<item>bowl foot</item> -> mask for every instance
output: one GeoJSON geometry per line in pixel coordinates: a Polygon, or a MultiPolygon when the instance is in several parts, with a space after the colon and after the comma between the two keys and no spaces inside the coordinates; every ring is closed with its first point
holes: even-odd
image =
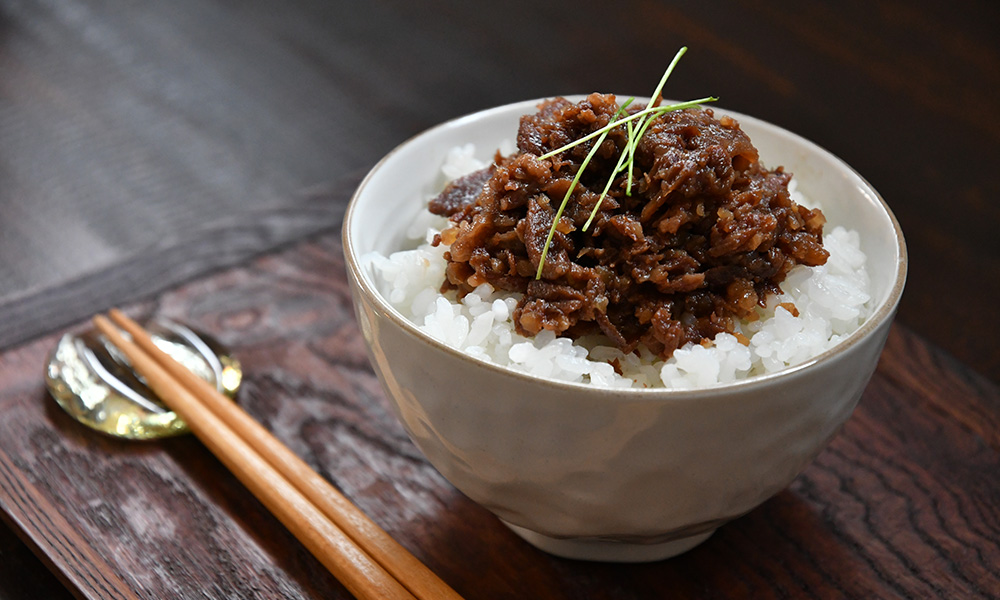
{"type": "Polygon", "coordinates": [[[715,530],[665,542],[646,544],[611,541],[593,538],[554,538],[503,521],[505,525],[522,538],[541,550],[560,557],[583,560],[614,562],[652,562],[676,556],[692,549],[709,538],[715,530]]]}

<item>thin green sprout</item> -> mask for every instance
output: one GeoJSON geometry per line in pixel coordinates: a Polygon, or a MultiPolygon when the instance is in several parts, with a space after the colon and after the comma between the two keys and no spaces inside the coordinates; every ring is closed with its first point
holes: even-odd
{"type": "MultiPolygon", "coordinates": [[[[623,149],[622,153],[617,164],[599,198],[582,229],[585,233],[589,228],[610,188],[615,178],[625,167],[626,159],[628,156],[627,149],[623,149]]],[[[630,122],[627,123],[628,137],[629,142],[634,134],[633,124],[630,122]]]]}
{"type": "Polygon", "coordinates": [[[641,118],[652,113],[663,113],[688,108],[709,102],[717,101],[717,97],[707,97],[699,99],[666,106],[649,107],[622,119],[614,121],[603,127],[587,135],[561,147],[539,156],[537,160],[544,160],[588,141],[611,130],[621,124],[641,118]]]}
{"type": "MultiPolygon", "coordinates": [[[[583,173],[590,161],[612,128],[603,128],[603,132],[598,139],[581,164],[558,209],[551,225],[541,254],[535,280],[541,279],[541,276],[547,254],[559,222],[571,196],[583,173]]],[[[614,123],[615,118],[625,110],[627,104],[621,106],[612,118],[610,122],[614,123]]]]}
{"type": "MultiPolygon", "coordinates": [[[[626,195],[631,197],[632,180],[631,173],[633,169],[635,153],[639,142],[645,134],[648,127],[659,115],[659,114],[640,121],[636,127],[638,134],[634,136],[630,136],[627,148],[628,157],[627,164],[627,168],[630,175],[627,179],[626,186],[626,195]]],[[[682,57],[687,52],[687,46],[680,48],[664,73],[650,98],[649,104],[654,105],[661,97],[663,87],[682,57]]]]}
{"type": "MultiPolygon", "coordinates": [[[[640,124],[637,124],[638,134],[629,138],[628,146],[623,152],[628,153],[628,167],[630,174],[634,163],[635,153],[637,149],[639,142],[645,134],[648,128],[656,117],[653,117],[640,124]]],[[[631,196],[631,192],[632,176],[627,179],[626,195],[631,196]]]]}
{"type": "MultiPolygon", "coordinates": [[[[654,117],[644,124],[637,136],[631,122],[626,123],[628,130],[628,139],[617,164],[589,217],[582,230],[586,232],[596,215],[614,180],[620,172],[627,171],[631,174],[634,158],[634,154],[638,144],[654,117]]],[[[674,110],[686,108],[709,101],[715,101],[717,98],[710,98],[673,105],[667,108],[674,110]]],[[[630,175],[627,179],[626,195],[631,195],[631,183],[632,179],[630,175]]],[[[667,109],[662,112],[671,112],[667,109]]]]}
{"type": "Polygon", "coordinates": [[[687,47],[682,47],[678,51],[659,82],[654,92],[650,98],[650,104],[655,103],[660,96],[663,88],[667,80],[676,66],[679,62],[681,58],[687,51],[687,47]]]}
{"type": "MultiPolygon", "coordinates": [[[[629,123],[639,116],[654,113],[658,116],[663,113],[690,108],[708,102],[717,101],[716,97],[708,97],[700,99],[671,105],[664,107],[656,107],[652,110],[646,109],[628,117],[616,121],[612,120],[608,125],[578,140],[539,157],[538,161],[547,158],[564,151],[594,137],[600,137],[582,163],[557,211],[555,218],[547,236],[540,259],[535,279],[540,279],[546,256],[561,216],[576,185],[593,155],[603,142],[609,132],[617,126],[623,123],[629,123]]],[[[634,158],[634,148],[630,156],[634,158]]],[[[638,142],[638,137],[633,145],[636,146],[638,142]]]]}
{"type": "Polygon", "coordinates": [[[606,185],[583,227],[583,231],[587,231],[594,219],[616,176],[624,170],[628,171],[626,194],[631,195],[632,174],[635,154],[639,143],[651,123],[663,113],[689,108],[718,100],[714,97],[707,97],[696,100],[665,106],[650,106],[660,99],[663,87],[682,56],[686,53],[687,47],[682,47],[677,53],[660,80],[650,100],[650,104],[645,109],[622,119],[617,119],[633,101],[634,96],[621,105],[607,125],[575,141],[540,156],[538,160],[550,158],[558,154],[597,137],[598,139],[581,164],[556,213],[541,254],[535,278],[540,280],[548,251],[564,210],[583,172],[609,132],[622,124],[626,124],[628,136],[625,147],[606,185]],[[638,119],[638,123],[632,123],[638,119]]]}

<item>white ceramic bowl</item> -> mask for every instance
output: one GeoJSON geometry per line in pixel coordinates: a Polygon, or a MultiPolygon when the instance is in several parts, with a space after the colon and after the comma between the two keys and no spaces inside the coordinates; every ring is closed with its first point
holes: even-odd
{"type": "Polygon", "coordinates": [[[704,541],[719,525],[746,513],[785,487],[820,451],[851,414],[876,365],[903,287],[906,268],[905,245],[897,222],[877,192],[847,164],[808,140],[757,119],[734,113],[768,166],[783,165],[797,177],[800,188],[822,205],[829,222],[858,230],[869,261],[875,308],[873,316],[843,343],[810,361],[779,373],[701,390],[611,390],[539,379],[473,359],[421,333],[380,296],[370,271],[359,258],[374,250],[386,255],[401,248],[407,228],[428,197],[441,189],[440,168],[449,149],[472,141],[487,161],[502,140],[514,140],[520,115],[535,111],[537,99],[491,109],[445,123],[404,142],[377,164],[360,185],[347,210],[343,238],[357,316],[376,371],[407,432],[429,460],[456,488],[494,513],[522,537],[539,548],[565,557],[618,561],[651,561],[678,554],[704,541]]]}

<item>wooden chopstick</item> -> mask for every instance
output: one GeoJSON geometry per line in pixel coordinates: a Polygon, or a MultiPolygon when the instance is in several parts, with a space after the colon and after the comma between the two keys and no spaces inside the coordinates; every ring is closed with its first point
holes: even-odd
{"type": "Polygon", "coordinates": [[[141,326],[115,308],[108,313],[112,320],[130,334],[135,342],[190,390],[196,390],[196,394],[205,406],[234,430],[269,463],[280,472],[321,511],[377,562],[421,600],[462,600],[457,593],[289,449],[241,408],[157,347],[141,326]]]}
{"type": "Polygon", "coordinates": [[[303,543],[358,598],[405,598],[461,600],[459,595],[237,405],[160,350],[141,327],[118,310],[111,310],[110,317],[133,338],[127,341],[104,317],[94,317],[95,324],[130,360],[158,395],[188,423],[194,433],[303,543]]]}

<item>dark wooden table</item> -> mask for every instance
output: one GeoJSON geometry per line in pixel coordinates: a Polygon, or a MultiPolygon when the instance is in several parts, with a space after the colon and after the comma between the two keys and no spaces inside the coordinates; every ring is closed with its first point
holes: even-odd
{"type": "Polygon", "coordinates": [[[0,0],[0,515],[0,598],[335,598],[347,594],[194,439],[134,445],[93,434],[74,423],[45,395],[41,367],[60,334],[107,306],[183,318],[221,336],[245,363],[249,375],[241,400],[252,413],[468,598],[853,597],[1000,597],[1000,363],[995,299],[1000,296],[1000,185],[995,166],[1000,162],[1000,10],[994,1],[797,2],[793,3],[517,2],[500,7],[468,2],[218,2],[107,3],[89,0],[0,0]],[[532,97],[598,90],[646,94],[680,45],[691,47],[666,92],[677,98],[718,95],[722,106],[764,118],[812,139],[842,157],[879,188],[901,222],[910,252],[910,277],[886,351],[858,410],[826,451],[785,491],[681,558],[647,565],[594,564],[556,559],[531,549],[447,484],[422,458],[393,419],[365,359],[350,307],[337,231],[348,196],[365,171],[397,143],[437,122],[489,106],[532,97]]]}

